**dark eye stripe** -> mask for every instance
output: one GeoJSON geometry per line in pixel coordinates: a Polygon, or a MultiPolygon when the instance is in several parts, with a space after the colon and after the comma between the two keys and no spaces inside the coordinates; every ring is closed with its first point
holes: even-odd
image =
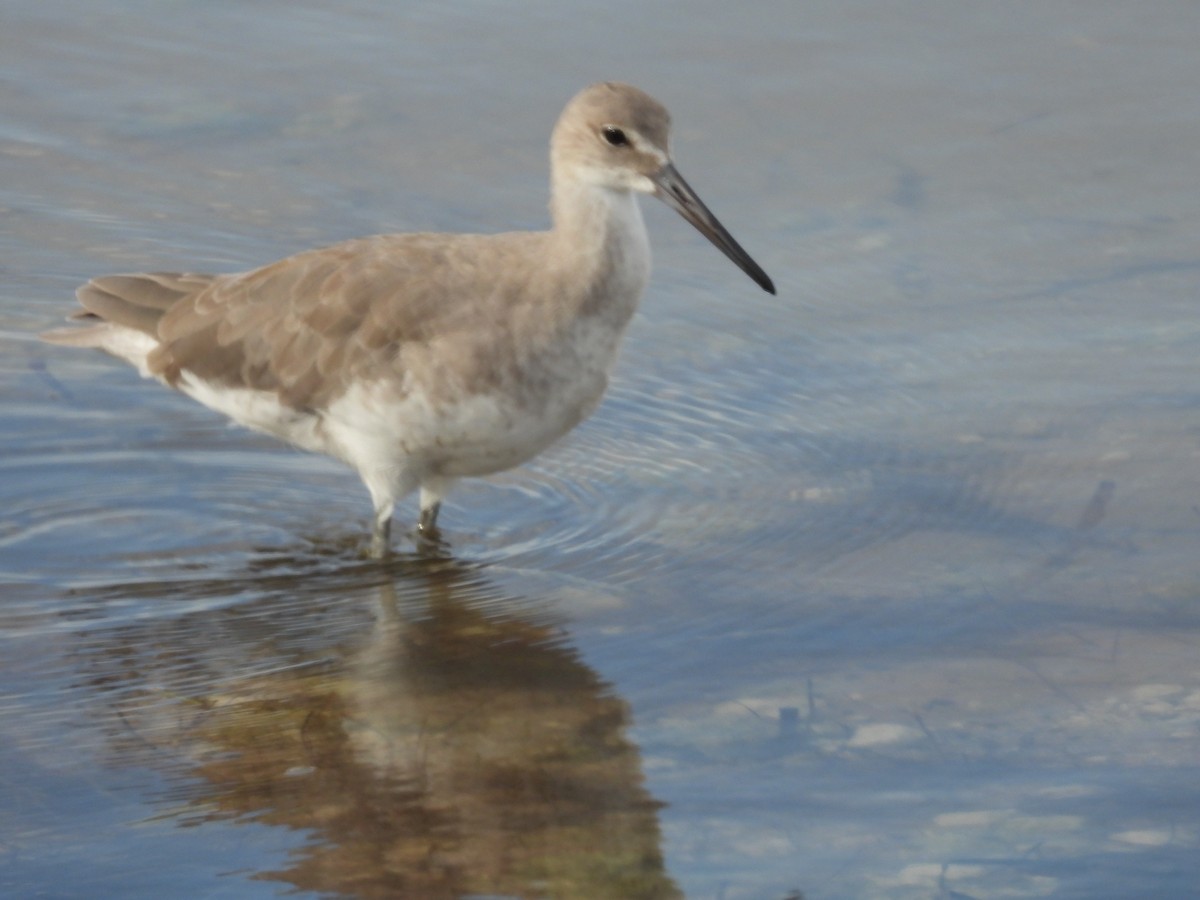
{"type": "Polygon", "coordinates": [[[603,136],[610,145],[617,146],[627,146],[629,142],[627,137],[621,129],[611,126],[604,126],[602,129],[603,136]]]}

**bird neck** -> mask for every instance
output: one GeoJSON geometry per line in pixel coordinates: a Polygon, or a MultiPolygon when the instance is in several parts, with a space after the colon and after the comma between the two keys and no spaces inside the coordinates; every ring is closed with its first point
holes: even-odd
{"type": "Polygon", "coordinates": [[[633,192],[602,187],[579,179],[556,179],[551,206],[553,219],[552,240],[555,256],[576,278],[589,282],[599,293],[626,298],[635,305],[648,279],[651,260],[647,233],[637,197],[633,192]]]}

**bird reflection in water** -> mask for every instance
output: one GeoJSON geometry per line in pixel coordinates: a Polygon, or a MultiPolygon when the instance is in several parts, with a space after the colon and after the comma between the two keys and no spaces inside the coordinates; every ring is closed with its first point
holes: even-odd
{"type": "MultiPolygon", "coordinates": [[[[263,598],[245,606],[126,626],[88,656],[97,690],[120,689],[106,707],[119,713],[109,724],[121,762],[171,768],[182,825],[232,819],[305,830],[313,839],[291,853],[287,868],[255,874],[299,889],[363,897],[457,898],[470,894],[509,897],[665,898],[682,896],[663,868],[656,802],[644,789],[638,750],[624,734],[629,720],[627,705],[583,662],[554,623],[500,594],[476,572],[450,560],[402,559],[387,568],[373,566],[316,578],[264,573],[253,577],[263,598]],[[297,602],[314,614],[297,617],[297,602]]],[[[224,581],[225,592],[247,586],[224,581]]]]}

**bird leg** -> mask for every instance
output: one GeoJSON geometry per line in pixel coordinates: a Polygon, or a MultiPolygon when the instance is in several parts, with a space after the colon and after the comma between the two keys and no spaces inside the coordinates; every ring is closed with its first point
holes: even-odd
{"type": "Polygon", "coordinates": [[[390,540],[392,509],[390,505],[377,510],[373,520],[372,537],[369,556],[374,559],[383,559],[391,553],[390,540]]]}
{"type": "Polygon", "coordinates": [[[437,534],[436,522],[440,508],[440,502],[435,502],[431,505],[421,509],[417,528],[418,534],[424,537],[434,538],[437,534]]]}

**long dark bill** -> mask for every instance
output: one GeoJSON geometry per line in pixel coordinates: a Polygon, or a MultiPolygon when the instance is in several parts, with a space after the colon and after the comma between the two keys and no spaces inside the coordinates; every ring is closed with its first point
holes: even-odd
{"type": "Polygon", "coordinates": [[[689,222],[760,286],[773,296],[776,292],[773,283],[767,274],[746,252],[720,223],[675,168],[673,164],[668,162],[655,174],[650,176],[657,189],[655,195],[689,222]]]}

